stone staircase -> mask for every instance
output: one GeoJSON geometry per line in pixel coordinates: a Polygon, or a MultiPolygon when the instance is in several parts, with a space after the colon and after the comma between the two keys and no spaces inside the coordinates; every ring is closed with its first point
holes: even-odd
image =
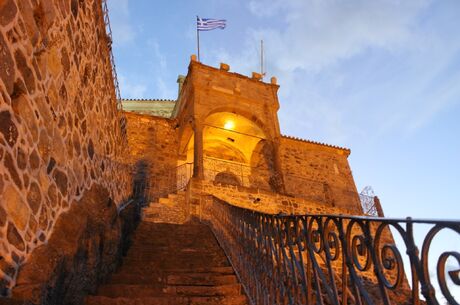
{"type": "MultiPolygon", "coordinates": [[[[166,223],[159,223],[161,211],[148,207],[145,212],[145,218],[135,232],[132,245],[128,252],[119,271],[113,275],[108,283],[99,287],[95,296],[87,296],[86,305],[107,304],[181,305],[215,305],[219,304],[226,305],[249,304],[247,299],[229,262],[210,229],[206,225],[195,223],[176,224],[166,223]]],[[[169,201],[177,200],[182,194],[176,196],[167,197],[169,201]]],[[[162,200],[160,205],[172,204],[162,200]]]]}
{"type": "Polygon", "coordinates": [[[166,197],[160,198],[155,202],[150,203],[149,206],[144,209],[143,214],[143,219],[146,221],[158,223],[169,223],[182,224],[188,221],[188,213],[186,205],[185,191],[178,191],[175,193],[171,193],[166,197]]]}

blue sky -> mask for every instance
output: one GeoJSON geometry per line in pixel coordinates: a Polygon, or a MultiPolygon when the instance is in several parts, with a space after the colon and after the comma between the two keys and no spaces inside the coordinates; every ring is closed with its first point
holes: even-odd
{"type": "Polygon", "coordinates": [[[279,93],[281,107],[279,114],[282,133],[350,148],[352,152],[349,159],[358,190],[370,184],[380,198],[387,216],[401,217],[460,218],[460,0],[427,1],[307,0],[205,0],[148,1],[108,0],[114,39],[114,50],[121,87],[122,96],[128,98],[177,98],[177,74],[186,74],[190,55],[196,53],[195,16],[227,19],[227,29],[200,33],[202,62],[214,66],[222,62],[228,63],[233,71],[248,75],[259,70],[259,40],[264,39],[266,55],[267,76],[276,76],[281,87],[279,93]]]}

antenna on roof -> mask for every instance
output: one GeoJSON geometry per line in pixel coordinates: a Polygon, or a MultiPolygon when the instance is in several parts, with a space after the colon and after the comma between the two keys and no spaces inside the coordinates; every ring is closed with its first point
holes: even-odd
{"type": "Polygon", "coordinates": [[[265,75],[264,68],[264,59],[263,40],[261,40],[261,55],[260,53],[261,58],[260,62],[261,66],[261,69],[262,81],[265,75]]]}

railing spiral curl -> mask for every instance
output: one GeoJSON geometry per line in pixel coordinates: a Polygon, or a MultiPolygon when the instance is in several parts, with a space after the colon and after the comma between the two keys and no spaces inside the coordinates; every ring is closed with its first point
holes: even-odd
{"type": "MultiPolygon", "coordinates": [[[[269,215],[233,206],[214,197],[202,206],[202,221],[208,223],[231,261],[250,299],[253,304],[434,304],[458,304],[459,300],[455,298],[453,291],[460,288],[460,251],[456,250],[442,252],[438,259],[436,268],[430,268],[429,257],[432,242],[441,231],[448,230],[452,231],[456,237],[460,237],[460,221],[441,221],[379,218],[373,217],[352,217],[332,215],[269,215]],[[414,240],[414,229],[416,225],[431,226],[423,240],[420,254],[414,240]],[[403,240],[403,248],[396,246],[390,228],[403,240]],[[449,261],[450,270],[446,270],[449,261]],[[405,271],[405,262],[409,268],[405,271]]],[[[444,246],[458,248],[455,244],[444,246]]]]}

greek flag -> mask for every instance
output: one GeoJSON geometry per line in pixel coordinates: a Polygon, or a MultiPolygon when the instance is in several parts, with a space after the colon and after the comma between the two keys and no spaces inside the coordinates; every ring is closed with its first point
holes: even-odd
{"type": "Polygon", "coordinates": [[[213,30],[218,28],[223,29],[226,27],[226,20],[220,19],[201,18],[197,16],[197,30],[200,31],[206,31],[213,30]]]}

